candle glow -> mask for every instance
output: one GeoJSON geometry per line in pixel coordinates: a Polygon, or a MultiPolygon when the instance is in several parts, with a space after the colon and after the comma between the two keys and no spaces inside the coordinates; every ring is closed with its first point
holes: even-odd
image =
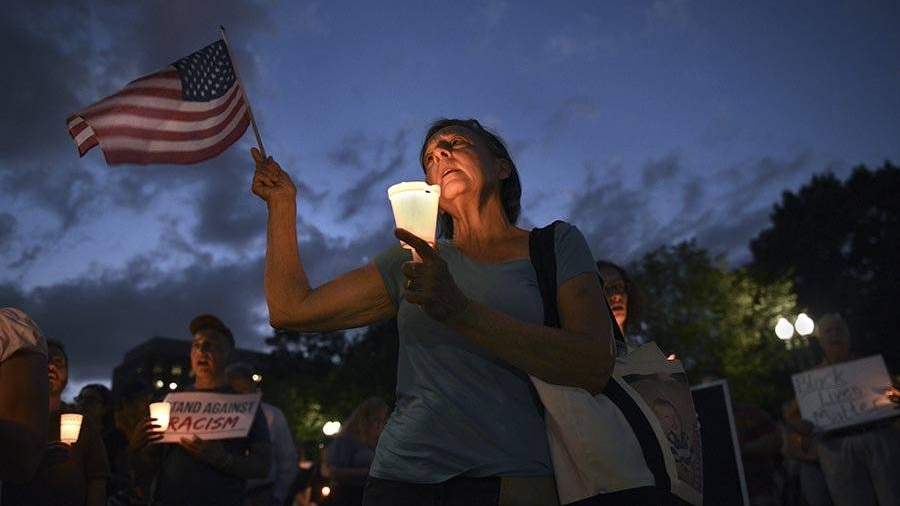
{"type": "Polygon", "coordinates": [[[79,414],[66,413],[68,414],[62,414],[60,418],[60,441],[71,445],[75,443],[78,439],[80,432],[81,425],[83,420],[83,416],[79,414]]]}
{"type": "Polygon", "coordinates": [[[171,405],[169,402],[154,402],[149,405],[150,416],[156,420],[155,424],[161,427],[155,431],[159,432],[164,432],[169,424],[171,405]]]}
{"type": "MultiPolygon", "coordinates": [[[[435,243],[435,239],[440,193],[440,185],[430,185],[420,181],[418,182],[402,182],[391,186],[388,190],[388,195],[392,208],[397,228],[403,228],[432,245],[435,243]]],[[[411,249],[411,247],[401,241],[404,248],[411,249]]]]}

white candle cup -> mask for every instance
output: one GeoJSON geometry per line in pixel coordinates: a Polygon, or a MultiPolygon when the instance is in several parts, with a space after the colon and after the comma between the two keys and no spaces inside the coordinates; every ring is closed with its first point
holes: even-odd
{"type": "Polygon", "coordinates": [[[74,444],[78,439],[83,418],[82,414],[62,414],[60,418],[60,441],[67,444],[74,444]]]}
{"type": "MultiPolygon", "coordinates": [[[[388,196],[392,206],[396,227],[404,229],[433,246],[435,242],[435,238],[441,185],[430,185],[420,181],[418,182],[401,182],[388,188],[388,196]]],[[[408,249],[412,248],[401,240],[402,246],[408,249]]],[[[420,260],[413,249],[413,256],[416,261],[420,260]]]]}
{"type": "Polygon", "coordinates": [[[169,402],[154,402],[149,405],[150,417],[155,419],[154,424],[161,427],[155,430],[158,432],[165,432],[169,424],[171,405],[169,402]]]}

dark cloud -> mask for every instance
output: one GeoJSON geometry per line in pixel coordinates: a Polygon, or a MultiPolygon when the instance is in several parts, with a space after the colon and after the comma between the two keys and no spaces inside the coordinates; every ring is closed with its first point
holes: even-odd
{"type": "Polygon", "coordinates": [[[667,182],[676,176],[680,169],[679,155],[672,153],[659,160],[652,160],[645,164],[642,170],[642,179],[645,186],[655,186],[667,182]]]}
{"type": "MultiPolygon", "coordinates": [[[[108,377],[128,349],[154,335],[187,338],[187,321],[200,312],[211,312],[220,316],[234,331],[241,346],[260,348],[267,333],[259,327],[265,324],[263,285],[263,260],[261,255],[251,255],[235,263],[215,263],[192,243],[177,233],[177,221],[171,219],[157,250],[132,258],[122,269],[102,269],[80,277],[26,291],[11,283],[0,284],[0,299],[7,305],[21,307],[37,321],[46,334],[62,340],[70,351],[74,379],[108,377]],[[191,262],[181,270],[163,270],[159,260],[167,258],[177,251],[193,254],[191,262]]],[[[314,285],[318,285],[341,273],[364,264],[380,251],[394,243],[391,222],[385,222],[354,240],[331,238],[309,222],[301,221],[299,226],[301,257],[314,285]]]]}
{"type": "MultiPolygon", "coordinates": [[[[6,3],[0,22],[0,47],[4,47],[4,71],[0,79],[0,107],[6,120],[0,123],[0,191],[15,197],[9,200],[20,223],[16,233],[32,229],[41,210],[49,212],[59,221],[53,240],[58,240],[72,229],[100,213],[113,213],[122,209],[143,212],[163,193],[185,185],[213,183],[211,188],[198,192],[204,197],[198,204],[206,214],[201,217],[205,240],[244,244],[256,223],[244,216],[246,209],[232,209],[231,202],[220,217],[209,210],[211,200],[231,196],[225,182],[209,177],[219,160],[196,167],[170,166],[106,168],[98,148],[80,160],[65,127],[65,117],[120,89],[128,81],[154,71],[218,38],[217,25],[223,23],[232,31],[230,40],[244,80],[251,81],[257,76],[256,59],[250,57],[253,42],[270,30],[269,10],[251,2],[222,2],[218,1],[125,3],[108,1],[90,2],[77,0],[70,2],[36,1],[6,3]],[[29,208],[29,214],[19,214],[18,209],[29,208]]],[[[20,237],[18,259],[6,264],[11,268],[21,268],[31,263],[44,251],[33,237],[20,237]]],[[[0,211],[13,211],[4,205],[0,211]]],[[[315,200],[319,194],[308,192],[315,200]]]]}
{"type": "MultiPolygon", "coordinates": [[[[383,185],[377,184],[382,182],[390,175],[402,167],[405,161],[406,141],[408,130],[400,128],[391,139],[382,138],[373,140],[358,137],[355,144],[345,142],[328,157],[333,161],[345,160],[347,164],[363,172],[351,175],[357,182],[340,194],[338,203],[341,207],[341,219],[353,218],[373,203],[377,192],[384,190],[383,185]]],[[[383,201],[384,195],[377,197],[383,201]]]]}
{"type": "Polygon", "coordinates": [[[64,121],[67,115],[74,112],[80,102],[78,91],[82,84],[91,80],[91,72],[87,61],[91,53],[89,41],[90,16],[84,16],[87,6],[82,2],[14,2],[4,5],[4,14],[0,19],[0,45],[3,49],[4,70],[0,79],[0,107],[6,119],[0,123],[0,152],[5,160],[15,162],[0,165],[0,171],[28,171],[24,164],[47,158],[51,154],[74,148],[66,130],[64,121]]]}
{"type": "Polygon", "coordinates": [[[0,172],[0,189],[26,201],[25,205],[36,206],[52,213],[58,218],[62,231],[67,230],[91,212],[99,202],[100,195],[94,175],[74,162],[60,163],[37,162],[32,166],[15,171],[0,172]]]}
{"type": "Polygon", "coordinates": [[[4,252],[8,250],[15,234],[18,223],[17,219],[12,215],[8,213],[0,213],[0,252],[4,252]]]}
{"type": "Polygon", "coordinates": [[[546,127],[552,131],[560,130],[580,121],[594,121],[600,117],[600,108],[594,99],[587,97],[578,96],[568,98],[557,106],[545,123],[546,127]]]}
{"type": "Polygon", "coordinates": [[[308,202],[316,206],[320,205],[329,194],[329,191],[323,189],[321,192],[317,192],[309,185],[302,181],[294,180],[297,191],[298,200],[301,202],[308,202]]]}
{"type": "Polygon", "coordinates": [[[354,133],[344,136],[336,147],[327,153],[327,158],[330,162],[339,167],[347,167],[360,170],[366,170],[363,162],[365,153],[361,146],[369,145],[369,141],[362,132],[354,132],[354,133]]]}
{"type": "MultiPolygon", "coordinates": [[[[626,187],[622,181],[611,178],[600,183],[592,174],[586,182],[583,191],[577,194],[571,203],[568,215],[570,220],[581,228],[593,250],[594,254],[600,257],[616,259],[630,258],[642,243],[645,230],[653,228],[652,217],[645,192],[626,187]]],[[[614,175],[618,171],[611,171],[614,175]]]]}
{"type": "Polygon", "coordinates": [[[250,185],[254,167],[247,159],[242,150],[232,149],[218,157],[215,170],[209,170],[204,184],[199,188],[199,197],[196,202],[197,223],[193,231],[193,236],[198,241],[243,249],[256,239],[264,237],[266,224],[265,207],[263,202],[250,194],[250,185]]]}
{"type": "Polygon", "coordinates": [[[28,266],[36,260],[44,252],[44,247],[40,245],[34,245],[29,247],[28,247],[19,255],[17,259],[10,262],[7,265],[10,269],[19,270],[28,266]]]}
{"type": "Polygon", "coordinates": [[[812,155],[808,152],[802,152],[787,160],[772,157],[763,157],[723,169],[709,176],[698,175],[684,167],[677,153],[672,153],[658,160],[650,160],[641,171],[641,188],[626,184],[620,177],[626,172],[622,167],[610,167],[602,171],[590,166],[587,181],[571,203],[568,215],[570,220],[580,226],[596,255],[626,262],[662,245],[694,238],[703,246],[718,254],[725,254],[731,262],[737,263],[747,260],[747,243],[767,222],[771,207],[785,185],[800,177],[808,177],[812,155]],[[659,202],[681,204],[668,212],[659,212],[659,202]],[[672,200],[668,188],[681,188],[680,200],[672,200]]]}

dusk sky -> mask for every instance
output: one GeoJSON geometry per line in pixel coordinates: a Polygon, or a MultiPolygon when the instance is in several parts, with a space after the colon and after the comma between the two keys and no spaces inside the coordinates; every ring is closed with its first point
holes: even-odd
{"type": "Polygon", "coordinates": [[[249,193],[252,165],[248,150],[256,142],[250,131],[217,159],[191,166],[107,166],[98,147],[80,159],[66,128],[65,117],[217,39],[217,25],[224,24],[266,147],[298,183],[301,253],[315,284],[363,263],[394,242],[386,188],[394,182],[423,179],[417,157],[426,127],[438,117],[474,117],[506,139],[523,180],[523,228],[565,218],[584,231],[595,256],[625,263],[660,245],[692,238],[736,267],[749,260],[748,241],[768,224],[768,215],[784,190],[796,190],[816,173],[831,171],[843,178],[856,165],[880,166],[885,160],[900,161],[900,3],[893,1],[831,2],[596,1],[316,2],[117,2],[111,1],[16,1],[6,5],[0,25],[0,46],[3,52],[0,103],[0,305],[21,307],[70,350],[72,390],[86,381],[107,381],[126,350],[155,334],[188,339],[187,322],[199,312],[215,312],[233,328],[241,346],[260,349],[270,331],[262,293],[265,205],[249,193]]]}

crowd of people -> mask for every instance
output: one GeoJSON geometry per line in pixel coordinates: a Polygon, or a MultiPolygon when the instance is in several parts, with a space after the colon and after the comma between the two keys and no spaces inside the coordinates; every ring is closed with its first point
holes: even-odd
{"type": "MultiPolygon", "coordinates": [[[[515,164],[501,139],[474,120],[440,120],[426,132],[420,155],[426,181],[440,185],[440,240],[431,244],[399,228],[395,234],[404,244],[387,249],[368,264],[314,288],[310,286],[298,246],[296,192],[293,182],[275,161],[253,150],[256,167],[251,190],[268,205],[268,227],[264,286],[271,324],[276,327],[315,332],[359,327],[396,317],[400,339],[395,406],[373,397],[356,408],[313,466],[301,457],[282,411],[262,402],[245,437],[216,440],[189,437],[162,443],[162,428],[147,410],[155,395],[150,385],[129,384],[114,396],[101,384],[86,385],[75,397],[75,406],[64,405],[61,395],[68,381],[69,360],[62,342],[44,339],[36,323],[20,310],[6,308],[0,318],[0,505],[260,505],[311,504],[311,474],[329,481],[329,505],[553,505],[561,504],[544,414],[530,378],[595,394],[612,393],[615,362],[643,341],[628,328],[634,313],[634,287],[624,269],[608,261],[595,261],[579,228],[562,222],[553,226],[552,300],[548,300],[533,263],[534,235],[514,225],[520,213],[521,186],[515,164]],[[74,411],[83,414],[80,436],[73,444],[60,442],[60,414],[74,411]]],[[[890,479],[900,464],[900,428],[897,418],[822,435],[801,418],[795,403],[787,403],[780,421],[754,406],[735,406],[735,418],[752,505],[900,505],[900,480],[890,479]]],[[[192,383],[184,391],[248,395],[259,391],[248,365],[230,362],[236,341],[227,324],[207,313],[190,321],[192,383]]],[[[618,486],[572,503],[579,505],[685,504],[646,459],[618,486]]],[[[839,315],[822,318],[817,331],[826,366],[852,359],[849,332],[839,315]]],[[[666,430],[673,448],[682,448],[683,430],[666,430]]],[[[612,454],[605,465],[612,471],[624,465],[612,454]]],[[[896,403],[896,388],[885,394],[896,403]]]]}

